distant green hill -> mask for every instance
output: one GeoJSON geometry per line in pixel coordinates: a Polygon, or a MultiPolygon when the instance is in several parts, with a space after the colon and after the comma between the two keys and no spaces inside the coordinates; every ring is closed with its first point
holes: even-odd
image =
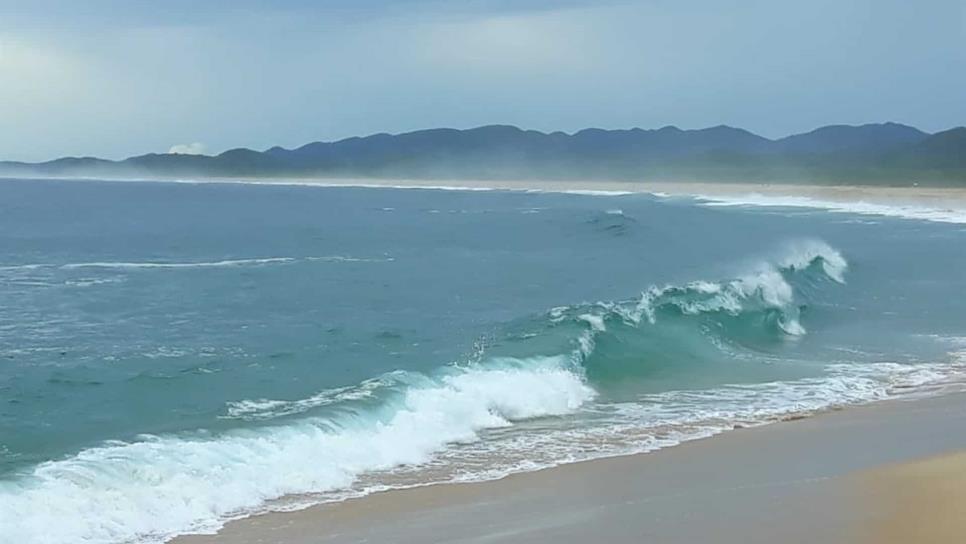
{"type": "Polygon", "coordinates": [[[834,125],[773,141],[739,128],[720,126],[697,130],[682,130],[672,126],[651,130],[638,129],[620,130],[586,129],[572,134],[538,132],[500,124],[466,130],[432,129],[394,135],[380,134],[331,142],[314,142],[295,149],[272,148],[265,151],[234,149],[215,156],[167,154],[148,154],[117,161],[89,158],[66,158],[40,163],[0,162],[0,175],[12,177],[80,176],[113,178],[138,177],[362,177],[430,179],[557,179],[612,180],[749,181],[826,183],[966,185],[966,127],[930,134],[895,122],[857,126],[834,125]]]}

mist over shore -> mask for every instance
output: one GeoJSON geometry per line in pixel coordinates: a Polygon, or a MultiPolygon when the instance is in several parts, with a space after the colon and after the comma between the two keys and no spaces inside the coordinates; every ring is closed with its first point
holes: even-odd
{"type": "Polygon", "coordinates": [[[394,135],[378,134],[329,142],[315,142],[293,149],[275,147],[262,151],[241,148],[214,155],[173,153],[140,155],[117,161],[88,157],[67,157],[40,163],[0,162],[0,177],[32,177],[173,178],[178,177],[335,178],[339,177],[482,180],[577,180],[747,182],[966,186],[966,128],[960,127],[932,134],[902,124],[886,123],[856,126],[834,125],[778,139],[768,139],[739,128],[720,126],[688,131],[671,126],[650,130],[635,128],[627,130],[586,129],[572,134],[560,132],[546,133],[504,125],[491,125],[466,130],[432,129],[394,135]]]}

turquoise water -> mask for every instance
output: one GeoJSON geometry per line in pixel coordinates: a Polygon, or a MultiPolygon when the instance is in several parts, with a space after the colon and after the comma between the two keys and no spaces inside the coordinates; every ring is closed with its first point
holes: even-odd
{"type": "Polygon", "coordinates": [[[176,534],[214,530],[227,519],[270,509],[293,508],[398,486],[485,479],[576,460],[657,449],[733,428],[834,407],[924,391],[958,378],[966,333],[966,228],[958,224],[781,207],[710,206],[700,200],[651,196],[296,186],[0,180],[0,542],[158,542],[176,534]]]}

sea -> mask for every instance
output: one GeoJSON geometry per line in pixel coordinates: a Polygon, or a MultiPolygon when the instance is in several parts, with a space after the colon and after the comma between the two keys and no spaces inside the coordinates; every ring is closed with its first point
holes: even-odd
{"type": "Polygon", "coordinates": [[[725,432],[888,399],[916,398],[959,388],[966,371],[966,217],[949,210],[934,214],[899,207],[683,197],[640,193],[468,190],[278,184],[9,179],[0,181],[0,543],[162,543],[177,535],[214,532],[231,519],[358,497],[386,489],[485,480],[590,459],[654,451],[725,432]]]}

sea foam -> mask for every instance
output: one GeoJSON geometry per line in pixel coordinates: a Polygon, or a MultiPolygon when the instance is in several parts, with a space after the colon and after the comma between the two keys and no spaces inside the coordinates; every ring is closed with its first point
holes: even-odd
{"type": "Polygon", "coordinates": [[[47,269],[74,270],[83,269],[188,269],[223,268],[255,266],[289,264],[301,262],[360,263],[393,262],[393,257],[359,257],[340,255],[326,255],[324,256],[292,257],[270,257],[227,259],[212,261],[187,261],[183,262],[163,261],[105,261],[62,263],[45,263],[13,264],[0,266],[0,271],[17,271],[47,269]]]}
{"type": "Polygon", "coordinates": [[[135,442],[110,442],[64,459],[43,463],[12,481],[0,482],[0,526],[8,542],[78,543],[160,542],[177,533],[215,531],[224,520],[258,510],[265,502],[287,495],[346,488],[362,472],[424,462],[448,443],[475,441],[482,429],[508,426],[522,419],[571,413],[596,395],[564,357],[523,361],[505,360],[493,361],[490,368],[453,368],[436,377],[411,374],[396,379],[406,385],[398,391],[398,397],[375,411],[345,411],[338,417],[310,418],[285,425],[234,431],[212,436],[145,436],[135,442]]]}
{"type": "Polygon", "coordinates": [[[946,223],[966,224],[966,208],[941,207],[909,204],[888,204],[859,201],[849,202],[817,199],[809,197],[785,196],[775,196],[752,193],[745,195],[694,195],[700,200],[706,201],[707,206],[745,206],[811,208],[821,209],[832,212],[876,216],[896,217],[946,223]]]}

